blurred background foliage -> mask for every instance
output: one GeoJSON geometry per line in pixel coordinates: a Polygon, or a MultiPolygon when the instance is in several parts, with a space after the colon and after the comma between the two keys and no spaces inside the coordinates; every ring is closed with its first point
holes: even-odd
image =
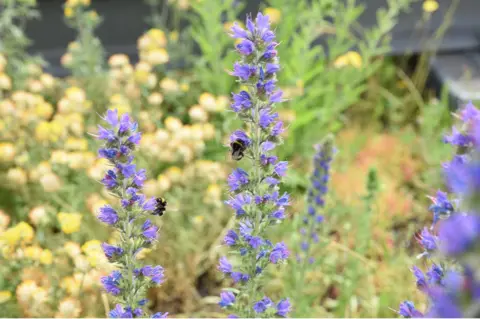
{"type": "MultiPolygon", "coordinates": [[[[145,17],[151,26],[137,41],[139,61],[134,63],[124,54],[107,55],[95,32],[102,19],[90,6],[90,0],[67,0],[64,5],[64,22],[76,32],[76,40],[69,45],[60,62],[71,74],[59,79],[43,71],[43,60],[26,52],[30,42],[25,33],[25,21],[38,17],[35,0],[0,0],[0,137],[0,306],[3,317],[102,317],[109,311],[109,301],[99,285],[99,278],[111,269],[100,248],[100,240],[116,240],[95,218],[97,208],[113,200],[98,184],[107,163],[96,157],[97,143],[92,135],[101,115],[109,108],[131,113],[139,122],[143,137],[139,153],[140,166],[147,168],[149,179],[145,184],[146,195],[166,197],[169,211],[159,222],[161,237],[157,245],[141,257],[165,266],[167,281],[161,288],[150,290],[151,309],[171,312],[172,316],[223,317],[216,297],[224,283],[215,266],[232,216],[225,208],[225,179],[232,162],[228,155],[227,133],[235,126],[228,114],[229,96],[236,85],[228,73],[235,57],[232,40],[226,33],[244,9],[240,1],[193,0],[149,1],[151,16],[145,17]],[[166,19],[173,21],[167,28],[166,19]]],[[[359,33],[356,21],[365,8],[353,1],[322,0],[302,1],[271,0],[260,6],[276,27],[282,69],[278,79],[289,100],[283,105],[279,115],[290,125],[279,154],[292,164],[285,186],[292,192],[293,202],[288,219],[275,235],[284,239],[294,253],[287,267],[267,274],[268,292],[292,298],[295,317],[393,317],[393,309],[406,297],[422,308],[426,301],[417,293],[409,269],[418,253],[414,235],[426,222],[427,195],[442,185],[438,165],[450,150],[441,142],[441,135],[451,124],[447,91],[437,100],[426,87],[427,63],[409,64],[410,58],[389,57],[389,34],[401,13],[410,10],[413,0],[388,0],[388,8],[379,10],[374,26],[359,33]],[[336,135],[337,149],[319,242],[312,251],[315,261],[306,266],[306,283],[299,283],[296,275],[302,264],[294,257],[300,246],[299,232],[315,144],[331,131],[336,135]],[[316,41],[322,35],[326,43],[316,41]]],[[[424,6],[424,24],[435,12],[435,7],[424,6]]],[[[414,57],[420,62],[433,52],[414,57]]]]}

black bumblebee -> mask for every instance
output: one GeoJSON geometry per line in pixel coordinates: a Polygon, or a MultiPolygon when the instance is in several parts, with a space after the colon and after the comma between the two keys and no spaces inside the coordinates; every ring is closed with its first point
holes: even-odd
{"type": "Polygon", "coordinates": [[[232,154],[232,158],[237,161],[241,160],[244,156],[244,151],[245,151],[247,147],[243,141],[239,139],[238,139],[230,143],[232,154]]]}
{"type": "Polygon", "coordinates": [[[166,209],[167,203],[165,199],[160,197],[158,198],[156,198],[156,205],[153,214],[154,215],[162,216],[164,213],[166,209]]]}

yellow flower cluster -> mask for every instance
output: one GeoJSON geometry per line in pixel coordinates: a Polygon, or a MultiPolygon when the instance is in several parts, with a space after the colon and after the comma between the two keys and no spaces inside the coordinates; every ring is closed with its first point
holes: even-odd
{"type": "Polygon", "coordinates": [[[90,5],[91,1],[92,0],[67,0],[65,4],[64,11],[64,13],[65,17],[70,18],[74,16],[75,16],[75,10],[79,8],[80,7],[85,7],[90,5]]]}
{"type": "Polygon", "coordinates": [[[162,30],[153,28],[155,29],[151,29],[139,38],[137,44],[140,60],[148,63],[153,66],[164,64],[169,61],[169,57],[168,53],[165,48],[167,44],[167,40],[165,34],[162,30]]]}
{"type": "Polygon", "coordinates": [[[44,287],[40,286],[33,280],[24,280],[21,284],[17,286],[16,293],[16,297],[18,302],[24,311],[24,315],[29,317],[40,316],[45,315],[48,311],[48,290],[44,287]]]}
{"type": "Polygon", "coordinates": [[[28,223],[24,222],[20,222],[14,226],[7,229],[2,233],[0,235],[0,247],[5,248],[10,248],[12,249],[18,245],[23,244],[31,243],[35,234],[33,229],[28,223]]]}
{"type": "Polygon", "coordinates": [[[60,225],[61,230],[66,234],[71,234],[79,231],[81,225],[82,215],[79,213],[70,213],[60,212],[57,216],[58,221],[60,225]]]}
{"type": "Polygon", "coordinates": [[[198,123],[191,125],[184,125],[177,117],[167,117],[164,122],[164,128],[159,129],[152,133],[146,133],[143,137],[140,146],[144,152],[162,161],[169,163],[178,162],[190,162],[198,155],[202,154],[205,147],[205,141],[215,138],[215,127],[210,123],[198,123]]]}

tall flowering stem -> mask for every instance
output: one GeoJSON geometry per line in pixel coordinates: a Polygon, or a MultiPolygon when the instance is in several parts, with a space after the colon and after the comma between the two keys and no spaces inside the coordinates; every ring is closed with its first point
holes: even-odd
{"type": "Polygon", "coordinates": [[[319,242],[318,233],[318,225],[322,223],[324,219],[319,211],[322,210],[325,204],[325,197],[328,191],[328,183],[330,176],[330,167],[335,151],[333,137],[329,134],[321,143],[315,146],[316,152],[313,159],[313,171],[310,180],[310,185],[307,194],[307,211],[302,220],[303,227],[300,230],[302,236],[302,240],[300,248],[303,254],[298,256],[298,259],[302,261],[302,275],[301,282],[303,282],[305,269],[308,263],[313,263],[313,257],[310,256],[312,244],[319,242]]]}
{"type": "MultiPolygon", "coordinates": [[[[428,296],[429,304],[425,317],[480,317],[480,260],[478,243],[480,238],[480,112],[470,103],[456,115],[461,121],[460,127],[454,127],[451,134],[444,137],[445,142],[457,147],[457,153],[450,162],[443,164],[444,173],[450,194],[440,191],[432,198],[432,204],[429,209],[433,214],[433,223],[430,229],[424,228],[419,239],[424,251],[419,257],[426,258],[430,261],[431,266],[425,274],[420,268],[413,266],[412,271],[416,280],[417,288],[428,296]]],[[[422,313],[415,308],[412,302],[406,301],[400,305],[399,314],[405,317],[423,317],[422,313]]]]}
{"type": "MultiPolygon", "coordinates": [[[[102,247],[107,258],[119,268],[108,275],[100,279],[106,291],[117,298],[118,304],[108,315],[112,318],[126,318],[145,317],[144,307],[147,303],[146,294],[150,287],[161,284],[164,280],[164,271],[161,266],[141,265],[136,257],[141,250],[152,246],[157,238],[158,227],[153,224],[149,217],[160,213],[165,203],[162,199],[148,198],[140,192],[146,177],[146,169],[138,169],[134,163],[134,157],[133,153],[141,138],[141,133],[137,131],[138,125],[126,113],[119,118],[118,111],[109,110],[103,119],[107,127],[99,126],[97,135],[98,139],[104,141],[104,146],[98,150],[99,157],[108,159],[111,165],[101,182],[110,193],[119,199],[118,207],[106,205],[99,209],[98,220],[116,229],[120,235],[120,239],[117,245],[103,243],[102,247]]],[[[165,318],[167,313],[160,313],[153,314],[153,318],[165,318]]]]}
{"type": "Polygon", "coordinates": [[[254,21],[249,16],[246,20],[246,31],[236,24],[231,29],[231,36],[238,40],[236,48],[241,57],[240,61],[235,62],[232,74],[245,89],[238,93],[234,93],[231,108],[246,125],[247,131],[237,130],[230,137],[233,158],[245,162],[247,169],[237,168],[227,177],[232,197],[226,202],[234,211],[236,218],[235,228],[228,231],[224,241],[230,248],[237,262],[232,264],[225,256],[220,259],[219,269],[238,286],[235,295],[231,289],[222,293],[220,305],[230,310],[240,317],[285,317],[291,309],[289,299],[283,299],[275,303],[262,292],[261,276],[264,270],[269,264],[279,264],[285,261],[289,255],[286,245],[282,242],[274,244],[266,238],[270,227],[281,222],[286,217],[285,208],[289,203],[289,195],[285,193],[281,194],[279,188],[280,180],[286,173],[288,163],[277,158],[272,152],[281,141],[280,135],[284,130],[283,125],[274,109],[276,103],[282,102],[282,91],[276,88],[276,74],[280,68],[277,56],[275,34],[270,28],[269,17],[259,13],[254,21]]]}

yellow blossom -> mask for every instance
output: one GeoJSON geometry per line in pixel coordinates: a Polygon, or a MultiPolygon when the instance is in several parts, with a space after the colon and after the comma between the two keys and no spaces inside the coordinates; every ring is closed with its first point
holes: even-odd
{"type": "Polygon", "coordinates": [[[190,117],[193,121],[202,122],[206,122],[208,119],[208,115],[204,108],[203,107],[199,105],[194,105],[196,106],[192,106],[189,110],[188,113],[190,117]]]}
{"type": "Polygon", "coordinates": [[[183,125],[181,121],[178,118],[169,116],[169,117],[166,118],[164,123],[166,128],[170,131],[172,132],[176,132],[181,129],[183,125]]]}
{"type": "Polygon", "coordinates": [[[24,250],[25,257],[34,260],[39,260],[40,257],[42,253],[42,248],[38,246],[28,246],[30,247],[26,247],[24,250]]]}
{"type": "Polygon", "coordinates": [[[12,183],[16,185],[25,185],[27,182],[27,175],[25,171],[21,168],[10,168],[7,172],[7,180],[12,183]]]}
{"type": "Polygon", "coordinates": [[[59,177],[55,174],[51,172],[47,173],[41,177],[40,178],[40,183],[42,186],[45,192],[54,192],[58,191],[61,187],[62,183],[59,177]]]}
{"type": "Polygon", "coordinates": [[[76,294],[77,296],[80,291],[81,283],[81,281],[71,276],[70,276],[62,279],[60,286],[68,292],[68,294],[75,296],[76,294]]]}
{"type": "Polygon", "coordinates": [[[48,218],[47,211],[46,213],[46,208],[43,206],[39,206],[32,208],[29,213],[29,218],[33,225],[39,225],[46,222],[48,218]]]}
{"type": "Polygon", "coordinates": [[[68,18],[74,17],[73,16],[74,12],[72,8],[73,7],[65,7],[64,10],[64,16],[68,18]]]}
{"type": "Polygon", "coordinates": [[[65,148],[69,150],[84,151],[88,149],[88,143],[86,139],[84,138],[80,138],[68,137],[65,143],[65,148]]]}
{"type": "Polygon", "coordinates": [[[123,54],[114,54],[109,58],[108,62],[111,67],[122,67],[130,63],[129,61],[129,57],[127,55],[123,54]]]}
{"type": "Polygon", "coordinates": [[[79,231],[81,224],[82,215],[78,213],[69,213],[62,212],[58,213],[57,218],[60,224],[61,230],[66,234],[70,234],[79,231]]]}
{"type": "Polygon", "coordinates": [[[432,13],[436,11],[438,9],[439,5],[437,1],[435,0],[425,0],[423,3],[423,10],[428,13],[432,13]]]}
{"type": "Polygon", "coordinates": [[[101,247],[101,242],[98,240],[89,240],[83,244],[81,248],[82,250],[86,255],[99,252],[101,253],[103,251],[101,247]]]}
{"type": "Polygon", "coordinates": [[[46,141],[49,139],[50,133],[50,122],[42,121],[36,126],[35,131],[35,137],[37,140],[38,141],[46,141]]]}
{"type": "Polygon", "coordinates": [[[44,73],[40,76],[40,80],[43,85],[47,88],[51,88],[54,86],[55,82],[55,78],[51,75],[47,73],[44,73]]]}
{"type": "Polygon", "coordinates": [[[190,87],[188,83],[183,83],[180,85],[180,89],[184,92],[188,92],[188,91],[190,87]]]}
{"type": "Polygon", "coordinates": [[[41,254],[39,259],[40,263],[45,264],[43,265],[48,265],[52,264],[53,260],[53,255],[51,251],[47,249],[44,249],[41,254]]]}
{"type": "Polygon", "coordinates": [[[161,93],[155,92],[151,94],[150,94],[148,98],[148,103],[152,105],[158,106],[159,105],[163,102],[163,96],[161,93]]]}
{"type": "Polygon", "coordinates": [[[163,192],[167,190],[171,187],[171,182],[169,178],[165,175],[164,174],[160,174],[157,178],[159,192],[163,192]]]}
{"type": "Polygon", "coordinates": [[[177,81],[173,79],[169,78],[165,77],[167,78],[162,79],[160,83],[160,86],[164,91],[169,92],[178,92],[179,90],[179,85],[177,81]]]}
{"type": "Polygon", "coordinates": [[[270,7],[264,9],[264,14],[269,16],[270,20],[272,24],[278,24],[281,20],[281,11],[278,9],[270,7]]]}
{"type": "MultiPolygon", "coordinates": [[[[50,162],[54,164],[66,164],[68,161],[68,154],[66,151],[62,150],[54,150],[51,154],[50,158],[50,162]]],[[[47,171],[43,172],[46,173],[46,172],[47,171]]]]}
{"type": "Polygon", "coordinates": [[[81,249],[78,243],[71,241],[69,241],[64,244],[63,248],[65,251],[72,259],[81,254],[81,249]]]}
{"type": "Polygon", "coordinates": [[[43,101],[35,106],[35,114],[41,118],[46,119],[50,118],[53,113],[53,107],[50,103],[43,101]]]}
{"type": "Polygon", "coordinates": [[[339,68],[350,65],[356,68],[360,68],[362,65],[362,58],[360,54],[358,52],[354,51],[350,51],[345,54],[338,57],[334,62],[334,66],[338,68],[339,68]]]}
{"type": "Polygon", "coordinates": [[[157,181],[153,180],[146,180],[143,187],[143,191],[145,195],[150,197],[155,196],[155,197],[159,194],[157,181]]]}
{"type": "Polygon", "coordinates": [[[148,51],[145,58],[147,62],[153,65],[158,65],[167,63],[169,60],[169,56],[167,52],[164,48],[157,48],[159,49],[155,49],[148,51]]]}
{"type": "Polygon", "coordinates": [[[155,44],[161,47],[163,47],[165,46],[167,42],[166,39],[165,34],[162,30],[154,28],[152,28],[147,32],[147,36],[152,40],[156,43],[155,44]]]}
{"type": "Polygon", "coordinates": [[[29,303],[31,298],[37,291],[39,287],[38,286],[33,280],[26,280],[21,283],[21,284],[17,286],[16,293],[17,300],[22,304],[25,305],[29,303]]]}
{"type": "Polygon", "coordinates": [[[12,296],[12,293],[9,291],[4,290],[0,291],[0,304],[4,303],[10,300],[12,296]]]}
{"type": "Polygon", "coordinates": [[[16,152],[14,145],[11,143],[0,143],[0,161],[5,162],[10,162],[15,158],[16,152]]]}
{"type": "Polygon", "coordinates": [[[65,95],[67,98],[68,99],[76,103],[81,103],[85,102],[86,98],[86,94],[85,93],[81,88],[77,87],[70,87],[65,90],[65,95]]]}
{"type": "Polygon", "coordinates": [[[57,318],[78,318],[81,312],[81,305],[79,301],[73,298],[69,297],[64,299],[59,303],[58,310],[55,316],[57,318]]]}
{"type": "Polygon", "coordinates": [[[205,92],[201,94],[198,100],[200,105],[204,107],[208,110],[215,110],[216,108],[216,100],[214,96],[211,93],[205,92]]]}
{"type": "Polygon", "coordinates": [[[196,215],[198,216],[194,216],[193,219],[194,224],[199,225],[204,221],[204,216],[200,215],[196,215]]]}

